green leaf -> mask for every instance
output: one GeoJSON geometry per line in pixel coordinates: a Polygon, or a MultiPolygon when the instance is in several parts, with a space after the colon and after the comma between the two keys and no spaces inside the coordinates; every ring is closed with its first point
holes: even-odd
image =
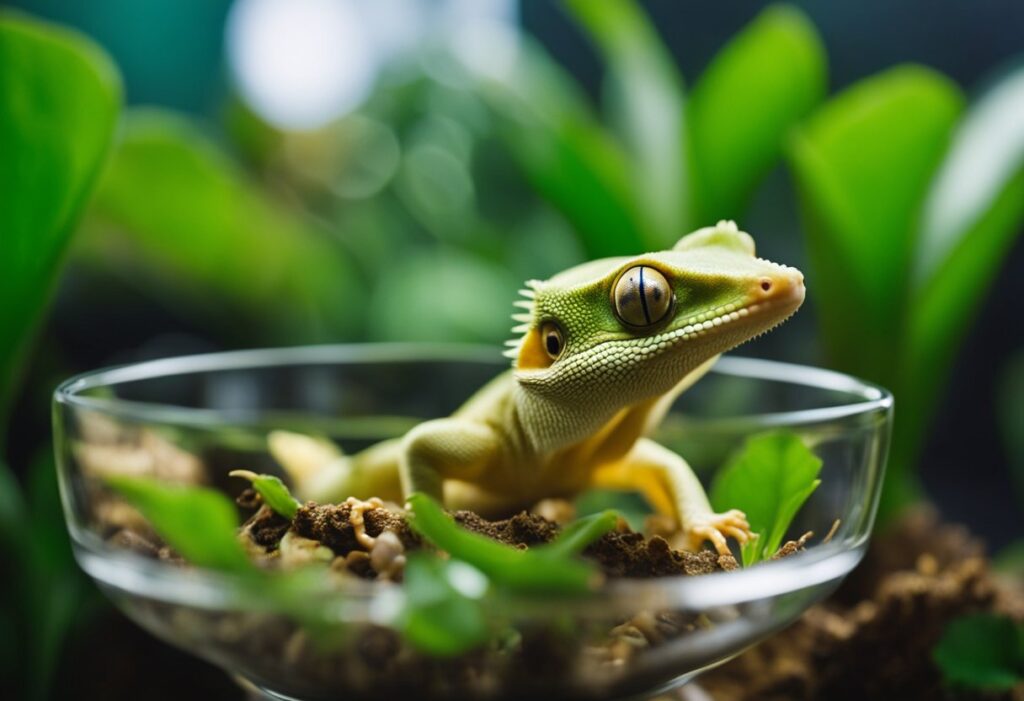
{"type": "Polygon", "coordinates": [[[421,650],[437,656],[453,656],[469,650],[485,641],[488,634],[487,622],[479,598],[486,588],[486,578],[463,562],[441,559],[429,553],[412,553],[408,559],[403,578],[404,607],[397,621],[404,637],[421,650]]]}
{"type": "Polygon", "coordinates": [[[785,138],[796,121],[808,113],[825,95],[827,84],[826,57],[819,36],[805,15],[795,7],[783,5],[768,8],[731,40],[715,58],[693,88],[687,112],[692,154],[695,213],[695,220],[705,225],[721,219],[741,218],[754,187],[779,158],[785,138]]]}
{"type": "Polygon", "coordinates": [[[578,516],[583,517],[609,510],[613,510],[624,519],[633,530],[642,531],[646,517],[655,512],[642,494],[635,491],[607,489],[589,489],[579,495],[573,503],[578,516]]]}
{"type": "Polygon", "coordinates": [[[933,658],[948,683],[992,691],[1006,690],[1024,680],[1024,625],[1016,624],[1009,618],[985,614],[975,614],[953,620],[947,627],[941,639],[933,652],[933,658]]]}
{"type": "Polygon", "coordinates": [[[26,625],[22,641],[26,649],[28,663],[25,667],[31,698],[46,698],[67,639],[72,630],[95,610],[89,604],[90,596],[95,597],[96,593],[83,573],[75,563],[61,505],[53,453],[47,446],[30,465],[26,484],[27,520],[20,523],[21,534],[30,533],[31,538],[24,538],[19,549],[23,558],[12,571],[16,571],[20,580],[20,595],[18,599],[26,625]]]}
{"type": "MultiPolygon", "coordinates": [[[[481,535],[470,532],[458,526],[433,499],[423,494],[413,494],[408,499],[411,509],[409,516],[409,524],[426,539],[455,558],[468,563],[482,572],[493,582],[520,591],[548,593],[580,593],[589,590],[594,582],[596,572],[591,564],[567,557],[568,551],[578,546],[579,540],[575,539],[567,544],[546,552],[541,548],[521,550],[504,545],[481,535]]],[[[586,531],[591,536],[598,528],[594,526],[586,531]]]]}
{"type": "Polygon", "coordinates": [[[811,117],[795,134],[788,151],[803,209],[811,269],[807,282],[816,299],[826,350],[833,366],[891,386],[896,372],[892,349],[900,344],[906,312],[907,288],[920,210],[932,177],[946,149],[963,101],[959,91],[945,76],[919,66],[901,66],[864,80],[839,94],[811,117]]]}
{"type": "Polygon", "coordinates": [[[278,514],[290,520],[294,518],[301,504],[298,500],[293,497],[285,484],[277,476],[265,474],[258,474],[245,470],[234,470],[228,474],[234,477],[241,477],[250,481],[251,485],[269,507],[278,514]]]}
{"type": "Polygon", "coordinates": [[[301,215],[270,198],[252,183],[201,131],[184,117],[155,110],[138,110],[126,116],[122,136],[96,194],[82,251],[84,261],[112,270],[216,328],[263,329],[270,339],[292,343],[333,339],[360,324],[363,314],[363,289],[345,252],[301,215]]]}
{"type": "Polygon", "coordinates": [[[517,64],[511,74],[503,80],[483,84],[481,93],[497,117],[497,133],[533,188],[563,214],[577,232],[589,258],[638,253],[646,248],[630,183],[631,165],[621,147],[598,123],[575,82],[535,43],[523,37],[517,64]]]}
{"type": "Polygon", "coordinates": [[[893,456],[897,463],[916,464],[919,446],[958,349],[1015,238],[1024,227],[1024,119],[1024,68],[1018,68],[994,84],[971,106],[958,128],[951,148],[934,181],[925,206],[914,270],[908,337],[901,359],[900,382],[896,388],[899,405],[893,456]]]}
{"type": "Polygon", "coordinates": [[[578,555],[588,546],[603,535],[614,529],[620,517],[616,511],[612,510],[605,511],[578,519],[565,527],[551,543],[533,549],[534,554],[549,558],[558,559],[566,558],[578,555]]]}
{"type": "Polygon", "coordinates": [[[565,0],[566,7],[599,48],[608,66],[606,92],[612,120],[632,158],[631,180],[634,198],[644,226],[644,243],[650,250],[669,248],[690,225],[684,115],[685,98],[682,78],[671,55],[646,16],[632,0],[607,0],[600,2],[585,0],[565,0]]]}
{"type": "Polygon", "coordinates": [[[65,247],[107,152],[119,110],[121,90],[117,71],[103,52],[92,42],[76,33],[3,11],[0,15],[0,176],[0,301],[0,310],[0,425],[3,421],[2,408],[12,392],[18,360],[42,312],[65,247]]]}
{"type": "Polygon", "coordinates": [[[144,478],[108,477],[106,482],[139,510],[163,539],[188,560],[197,566],[230,571],[248,572],[252,567],[237,538],[238,517],[236,509],[229,499],[222,494],[209,488],[179,485],[144,478]]]}
{"type": "Polygon", "coordinates": [[[737,509],[744,511],[753,530],[759,537],[741,549],[745,567],[768,558],[777,551],[795,515],[820,482],[818,478],[822,464],[821,460],[806,447],[798,436],[788,432],[779,431],[756,435],[748,439],[743,446],[727,463],[715,477],[710,496],[713,507],[718,511],[737,509]]]}

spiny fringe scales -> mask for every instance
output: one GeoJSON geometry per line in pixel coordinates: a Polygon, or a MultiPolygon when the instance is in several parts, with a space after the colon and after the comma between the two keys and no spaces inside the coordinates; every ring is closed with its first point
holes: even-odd
{"type": "Polygon", "coordinates": [[[535,302],[535,288],[538,281],[530,280],[525,283],[526,287],[518,292],[525,299],[516,299],[512,305],[518,309],[510,316],[518,324],[512,328],[512,332],[516,337],[504,343],[508,347],[502,354],[513,360],[517,358],[519,354],[524,335],[531,328],[534,314],[535,302]]]}

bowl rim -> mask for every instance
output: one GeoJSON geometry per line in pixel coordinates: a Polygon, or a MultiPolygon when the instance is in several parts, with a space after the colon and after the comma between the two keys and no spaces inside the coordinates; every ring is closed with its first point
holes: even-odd
{"type": "MultiPolygon", "coordinates": [[[[202,426],[217,421],[238,425],[249,423],[236,412],[229,413],[220,410],[102,397],[84,396],[84,392],[103,386],[190,374],[261,369],[293,365],[326,365],[352,363],[463,362],[510,366],[494,347],[474,344],[401,343],[355,343],[283,347],[206,353],[164,358],[102,368],[73,376],[58,385],[53,394],[53,403],[139,420],[187,426],[202,426]]],[[[722,356],[712,368],[711,373],[787,383],[841,392],[857,397],[858,401],[819,408],[732,416],[722,419],[693,417],[703,425],[720,425],[741,421],[766,426],[811,424],[892,409],[894,397],[885,388],[836,371],[793,363],[738,356],[722,356]]]]}
{"type": "MultiPolygon", "coordinates": [[[[212,419],[224,418],[222,411],[86,396],[81,393],[105,385],[193,373],[300,365],[434,361],[474,362],[498,365],[502,358],[492,347],[463,344],[434,344],[387,343],[304,346],[209,353],[160,359],[96,370],[74,376],[59,385],[54,392],[55,404],[164,423],[208,425],[212,419]]],[[[869,514],[868,529],[849,540],[819,544],[807,551],[753,568],[703,575],[609,580],[592,595],[570,602],[560,599],[539,604],[605,611],[617,602],[634,608],[638,602],[698,609],[739,604],[831,582],[843,577],[862,559],[873,520],[869,514]]],[[[76,558],[85,571],[102,585],[151,600],[209,609],[240,605],[236,595],[247,585],[241,577],[202,568],[183,568],[110,547],[95,534],[67,520],[76,558]]],[[[741,357],[723,357],[711,372],[754,379],[784,382],[842,392],[856,398],[851,403],[819,408],[728,417],[724,419],[698,419],[703,424],[754,420],[759,425],[803,426],[864,414],[890,418],[894,399],[886,389],[835,371],[789,363],[741,357]]],[[[357,580],[313,594],[337,620],[357,619],[388,623],[393,615],[400,588],[392,584],[357,580]]]]}

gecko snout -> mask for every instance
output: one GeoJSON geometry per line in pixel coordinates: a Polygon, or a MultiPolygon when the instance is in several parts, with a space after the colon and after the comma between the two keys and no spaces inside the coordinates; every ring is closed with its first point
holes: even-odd
{"type": "Polygon", "coordinates": [[[804,297],[804,280],[801,272],[791,269],[777,275],[771,276],[763,276],[759,278],[754,290],[756,296],[765,301],[778,299],[804,297]]]}

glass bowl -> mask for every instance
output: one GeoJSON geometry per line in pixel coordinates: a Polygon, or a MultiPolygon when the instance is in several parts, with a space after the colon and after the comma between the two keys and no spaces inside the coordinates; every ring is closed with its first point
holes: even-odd
{"type": "Polygon", "coordinates": [[[63,505],[77,561],[119,608],[153,634],[225,669],[254,694],[279,699],[378,698],[641,698],[682,684],[794,621],[804,610],[830,593],[861,559],[869,537],[882,482],[893,400],[885,390],[831,371],[761,360],[723,357],[710,374],[679,399],[653,438],[686,457],[705,482],[746,436],[783,427],[795,433],[823,460],[821,483],[791,525],[790,538],[811,530],[819,535],[804,552],[746,569],[695,576],[607,580],[595,593],[577,598],[509,598],[486,614],[502,622],[502,638],[455,658],[436,658],[412,648],[395,630],[403,595],[401,585],[355,579],[308,592],[302,617],[230,575],[137,554],[119,533],[142,517],[105,486],[103,476],[112,472],[211,486],[234,498],[244,486],[227,474],[236,468],[281,473],[267,451],[267,432],[284,428],[329,436],[349,452],[403,432],[423,419],[448,415],[476,389],[507,366],[492,349],[460,346],[347,345],[232,352],[159,360],[90,373],[68,380],[55,391],[55,442],[63,505]],[[840,521],[827,543],[821,538],[840,521]]]}

